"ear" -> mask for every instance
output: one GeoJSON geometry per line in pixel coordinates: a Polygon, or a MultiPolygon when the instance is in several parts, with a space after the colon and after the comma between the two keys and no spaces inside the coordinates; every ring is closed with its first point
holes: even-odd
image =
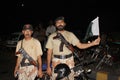
{"type": "Polygon", "coordinates": [[[66,23],[64,23],[64,26],[66,26],[66,23]]]}
{"type": "Polygon", "coordinates": [[[23,35],[24,34],[24,30],[22,30],[23,35]]]}
{"type": "Polygon", "coordinates": [[[33,34],[33,31],[30,32],[33,34]]]}

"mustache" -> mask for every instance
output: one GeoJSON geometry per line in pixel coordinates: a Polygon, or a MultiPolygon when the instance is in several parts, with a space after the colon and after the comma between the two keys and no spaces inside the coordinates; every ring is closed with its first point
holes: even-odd
{"type": "Polygon", "coordinates": [[[57,25],[57,30],[60,31],[64,30],[64,26],[63,25],[59,25],[58,27],[57,25]]]}
{"type": "Polygon", "coordinates": [[[29,36],[31,34],[25,34],[25,36],[29,36]]]}
{"type": "Polygon", "coordinates": [[[59,25],[58,27],[65,27],[63,25],[59,25]]]}

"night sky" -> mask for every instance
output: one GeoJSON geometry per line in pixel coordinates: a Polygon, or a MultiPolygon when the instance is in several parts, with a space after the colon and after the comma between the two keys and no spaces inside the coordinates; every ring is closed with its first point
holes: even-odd
{"type": "Polygon", "coordinates": [[[80,30],[81,32],[85,32],[89,24],[92,20],[98,16],[99,16],[99,20],[100,30],[102,32],[119,32],[120,30],[118,29],[120,25],[120,19],[119,21],[120,15],[119,3],[118,2],[97,0],[62,0],[53,0],[55,1],[50,0],[46,1],[48,0],[3,0],[5,1],[1,3],[1,22],[2,20],[0,32],[1,34],[6,33],[8,33],[16,31],[21,31],[23,24],[28,23],[32,23],[30,24],[36,25],[42,22],[44,25],[45,28],[49,20],[54,20],[56,17],[63,16],[65,17],[65,21],[67,22],[67,29],[72,30],[80,30]]]}

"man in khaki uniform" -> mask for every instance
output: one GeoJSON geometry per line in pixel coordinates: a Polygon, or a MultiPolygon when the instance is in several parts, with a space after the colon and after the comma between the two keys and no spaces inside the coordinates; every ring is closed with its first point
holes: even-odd
{"type": "MultiPolygon", "coordinates": [[[[52,75],[52,80],[56,80],[56,78],[57,74],[55,72],[54,74],[54,69],[56,66],[57,65],[61,63],[64,63],[68,65],[70,67],[68,68],[73,68],[74,66],[74,60],[72,51],[68,49],[64,44],[61,50],[60,44],[61,46],[61,40],[57,39],[54,39],[54,37],[58,34],[56,33],[61,33],[66,40],[71,44],[74,46],[76,46],[81,49],[85,49],[90,47],[92,46],[99,45],[100,39],[100,37],[97,38],[97,39],[90,43],[81,43],[79,40],[73,33],[66,30],[63,28],[67,25],[66,24],[64,20],[64,17],[58,17],[55,21],[55,25],[57,29],[57,32],[52,33],[49,37],[47,42],[46,47],[48,49],[47,52],[47,73],[50,75],[52,75]],[[51,60],[52,62],[52,70],[50,65],[51,64],[51,60]]],[[[69,80],[74,80],[74,73],[73,70],[67,78],[66,77],[61,80],[68,80],[69,77],[69,80]]]]}
{"type": "Polygon", "coordinates": [[[17,44],[16,49],[16,53],[17,59],[15,68],[14,72],[14,76],[16,77],[16,73],[18,73],[18,80],[35,80],[36,76],[41,77],[42,77],[42,65],[41,56],[43,53],[41,47],[41,43],[36,39],[31,36],[33,32],[33,28],[31,24],[25,24],[23,27],[22,34],[23,32],[24,38],[24,39],[19,41],[17,44]],[[17,53],[21,47],[22,48],[27,52],[28,56],[29,54],[38,65],[38,67],[30,63],[28,59],[24,59],[24,56],[21,54],[17,54],[17,53]]]}

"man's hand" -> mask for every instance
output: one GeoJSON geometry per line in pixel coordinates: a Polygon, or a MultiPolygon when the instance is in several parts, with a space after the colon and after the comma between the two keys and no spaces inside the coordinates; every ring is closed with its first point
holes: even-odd
{"type": "Polygon", "coordinates": [[[42,78],[43,74],[41,69],[39,69],[38,72],[38,77],[41,78],[42,78]]]}
{"type": "Polygon", "coordinates": [[[14,72],[14,76],[16,79],[17,75],[17,71],[19,70],[15,69],[14,72]]]}
{"type": "Polygon", "coordinates": [[[47,73],[50,77],[52,74],[52,72],[50,67],[48,67],[47,69],[47,73]]]}
{"type": "Polygon", "coordinates": [[[98,38],[93,41],[92,42],[93,45],[99,45],[100,41],[100,37],[98,35],[98,38]]]}

